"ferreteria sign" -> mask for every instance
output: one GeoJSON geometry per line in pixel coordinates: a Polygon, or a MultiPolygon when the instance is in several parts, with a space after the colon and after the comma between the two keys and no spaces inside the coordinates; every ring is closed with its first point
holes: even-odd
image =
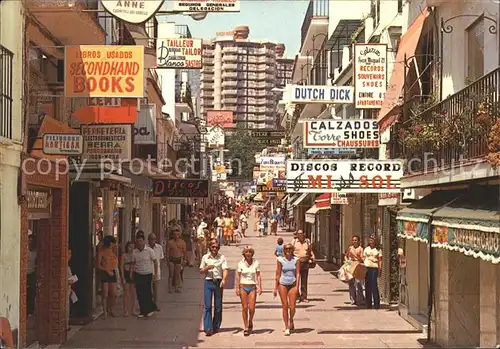
{"type": "Polygon", "coordinates": [[[356,44],[354,47],[354,78],[355,100],[355,107],[359,109],[381,109],[387,87],[387,44],[356,44]]]}
{"type": "Polygon", "coordinates": [[[131,153],[132,125],[128,124],[96,124],[94,125],[81,125],[81,133],[83,137],[84,145],[82,159],[86,159],[87,162],[99,162],[103,159],[109,159],[113,161],[130,161],[131,157],[131,153]]]}
{"type": "Polygon", "coordinates": [[[157,69],[175,69],[179,68],[188,69],[201,69],[202,57],[202,39],[190,39],[169,38],[165,39],[157,39],[157,69]]]}
{"type": "Polygon", "coordinates": [[[305,122],[304,128],[304,148],[378,148],[380,145],[379,137],[380,137],[378,124],[376,120],[366,120],[355,119],[351,120],[309,120],[305,122]]]}
{"type": "Polygon", "coordinates": [[[316,103],[329,104],[352,104],[354,101],[353,87],[349,86],[317,86],[295,85],[288,85],[289,93],[291,93],[290,102],[296,104],[316,103]]]}
{"type": "Polygon", "coordinates": [[[400,192],[401,185],[400,181],[403,174],[403,162],[398,160],[289,160],[287,163],[287,192],[292,193],[365,193],[373,193],[400,192]]]}
{"type": "Polygon", "coordinates": [[[163,4],[164,0],[135,0],[131,1],[123,0],[101,0],[101,4],[103,5],[104,9],[114,16],[126,22],[135,24],[144,23],[156,14],[163,4]]]}

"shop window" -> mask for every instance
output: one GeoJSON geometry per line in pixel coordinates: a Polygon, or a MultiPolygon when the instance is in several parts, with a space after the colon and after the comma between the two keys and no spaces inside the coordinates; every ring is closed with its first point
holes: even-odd
{"type": "Polygon", "coordinates": [[[466,29],[467,51],[467,77],[469,81],[474,81],[483,76],[484,72],[484,17],[482,16],[475,21],[466,29]]]}
{"type": "Polygon", "coordinates": [[[371,11],[370,15],[373,19],[374,23],[374,28],[377,28],[380,22],[380,0],[371,0],[371,11]]]}

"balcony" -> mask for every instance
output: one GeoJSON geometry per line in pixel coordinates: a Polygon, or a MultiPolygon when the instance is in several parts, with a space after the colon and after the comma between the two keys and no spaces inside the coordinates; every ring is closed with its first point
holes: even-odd
{"type": "MultiPolygon", "coordinates": [[[[301,29],[301,42],[300,55],[307,55],[307,52],[311,50],[313,45],[313,37],[318,34],[322,33],[326,34],[328,30],[329,4],[329,0],[310,0],[301,29]]],[[[316,48],[320,48],[324,40],[324,35],[320,35],[314,44],[316,48]]]]}
{"type": "Polygon", "coordinates": [[[175,30],[174,28],[175,34],[176,34],[180,36],[180,38],[192,38],[192,36],[189,27],[186,25],[175,25],[175,30]]]}
{"type": "Polygon", "coordinates": [[[0,46],[0,137],[11,139],[13,130],[12,119],[13,116],[12,112],[13,96],[12,97],[13,60],[14,54],[10,51],[1,45],[0,46]]]}
{"type": "MultiPolygon", "coordinates": [[[[411,109],[408,105],[404,108],[408,116],[393,128],[391,138],[392,142],[391,157],[412,159],[407,168],[411,174],[405,177],[406,181],[402,185],[408,187],[456,182],[465,180],[491,177],[495,173],[486,158],[490,152],[488,148],[488,140],[492,127],[499,118],[500,108],[500,67],[452,95],[437,104],[432,104],[428,107],[411,109]],[[453,174],[448,173],[451,168],[453,174]]],[[[497,144],[496,151],[500,151],[497,144]]],[[[497,177],[500,172],[497,169],[497,177]]]]}
{"type": "Polygon", "coordinates": [[[34,0],[29,0],[25,3],[30,15],[34,17],[39,23],[64,45],[101,45],[105,44],[106,33],[99,23],[97,12],[85,12],[85,10],[93,10],[97,9],[97,2],[93,2],[84,0],[68,0],[64,1],[52,0],[46,0],[42,1],[34,0]]]}

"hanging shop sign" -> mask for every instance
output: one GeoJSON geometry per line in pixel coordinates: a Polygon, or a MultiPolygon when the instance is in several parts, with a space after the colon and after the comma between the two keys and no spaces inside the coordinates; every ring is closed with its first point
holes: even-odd
{"type": "Polygon", "coordinates": [[[53,133],[47,133],[43,135],[42,144],[42,150],[44,154],[51,155],[78,155],[82,154],[83,150],[83,139],[82,135],[75,134],[53,133]]]}
{"type": "Polygon", "coordinates": [[[286,170],[287,178],[287,192],[310,193],[323,193],[327,192],[350,193],[367,193],[400,192],[401,182],[401,178],[403,175],[403,162],[399,160],[288,160],[286,170]]]}
{"type": "Polygon", "coordinates": [[[273,180],[272,178],[272,187],[275,188],[279,188],[283,187],[286,188],[286,179],[278,179],[274,178],[273,180]]]}
{"type": "Polygon", "coordinates": [[[358,109],[381,109],[387,87],[387,44],[354,44],[354,78],[355,100],[355,107],[358,109]]]}
{"type": "Polygon", "coordinates": [[[344,120],[330,120],[306,120],[303,127],[304,133],[304,148],[308,148],[312,147],[317,148],[378,148],[380,145],[380,134],[378,124],[376,120],[364,120],[360,119],[344,120]]]}
{"type": "Polygon", "coordinates": [[[349,204],[349,200],[347,194],[337,193],[332,193],[330,199],[330,203],[333,205],[347,205],[349,204]]]}
{"type": "Polygon", "coordinates": [[[51,205],[51,191],[27,190],[25,195],[27,204],[27,209],[32,212],[50,213],[51,205]]]}
{"type": "Polygon", "coordinates": [[[201,69],[202,65],[202,39],[180,38],[172,38],[160,39],[157,39],[157,69],[201,69]]]}
{"type": "Polygon", "coordinates": [[[223,147],[225,143],[225,138],[224,129],[218,126],[209,126],[211,127],[207,127],[207,133],[205,137],[209,147],[212,148],[216,148],[223,147]]]}
{"type": "Polygon", "coordinates": [[[144,97],[144,46],[140,45],[119,46],[111,45],[81,45],[79,46],[65,46],[65,76],[64,83],[65,97],[144,97]]]}
{"type": "Polygon", "coordinates": [[[101,0],[101,4],[103,5],[104,9],[115,17],[129,23],[137,24],[144,23],[155,15],[160,9],[164,1],[165,0],[136,0],[132,1],[116,0],[101,0]]]}
{"type": "Polygon", "coordinates": [[[257,192],[260,193],[270,193],[275,192],[273,193],[280,192],[286,192],[286,187],[273,187],[266,184],[258,184],[256,187],[257,192]]]}
{"type": "Polygon", "coordinates": [[[291,89],[290,103],[295,104],[320,103],[323,104],[352,104],[354,100],[353,86],[321,86],[293,85],[289,85],[288,89],[291,89]]]}
{"type": "Polygon", "coordinates": [[[131,125],[127,124],[98,124],[94,125],[81,125],[81,133],[83,137],[83,150],[82,159],[84,159],[88,162],[100,162],[104,159],[108,159],[112,161],[125,162],[131,160],[131,146],[132,134],[131,125]]]}
{"type": "Polygon", "coordinates": [[[308,147],[307,150],[308,155],[318,155],[339,156],[352,156],[357,155],[358,151],[354,148],[312,148],[308,147]]]}
{"type": "Polygon", "coordinates": [[[285,138],[286,136],[286,131],[266,130],[261,130],[257,131],[250,131],[250,133],[251,137],[262,138],[272,138],[270,139],[277,138],[285,138]]]}
{"type": "Polygon", "coordinates": [[[139,114],[137,120],[134,125],[134,144],[156,144],[156,104],[141,104],[139,114]]]}
{"type": "Polygon", "coordinates": [[[233,111],[225,110],[210,110],[206,112],[207,124],[207,126],[219,126],[225,128],[229,128],[233,127],[234,122],[234,118],[233,111]]]}
{"type": "Polygon", "coordinates": [[[173,2],[173,11],[176,12],[240,12],[240,0],[177,0],[173,2]]]}
{"type": "Polygon", "coordinates": [[[260,170],[283,170],[285,169],[286,159],[285,155],[281,156],[261,156],[260,159],[260,170]]]}
{"type": "Polygon", "coordinates": [[[156,197],[208,197],[208,191],[209,185],[208,180],[175,179],[158,179],[153,181],[153,196],[156,197]]]}

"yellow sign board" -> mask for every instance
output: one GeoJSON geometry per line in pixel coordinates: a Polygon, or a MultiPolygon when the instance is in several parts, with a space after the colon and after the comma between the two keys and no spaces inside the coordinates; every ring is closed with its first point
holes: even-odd
{"type": "Polygon", "coordinates": [[[134,46],[126,46],[83,45],[79,46],[65,46],[65,74],[64,85],[66,97],[123,97],[136,98],[143,97],[144,93],[144,46],[140,45],[134,46]]]}

